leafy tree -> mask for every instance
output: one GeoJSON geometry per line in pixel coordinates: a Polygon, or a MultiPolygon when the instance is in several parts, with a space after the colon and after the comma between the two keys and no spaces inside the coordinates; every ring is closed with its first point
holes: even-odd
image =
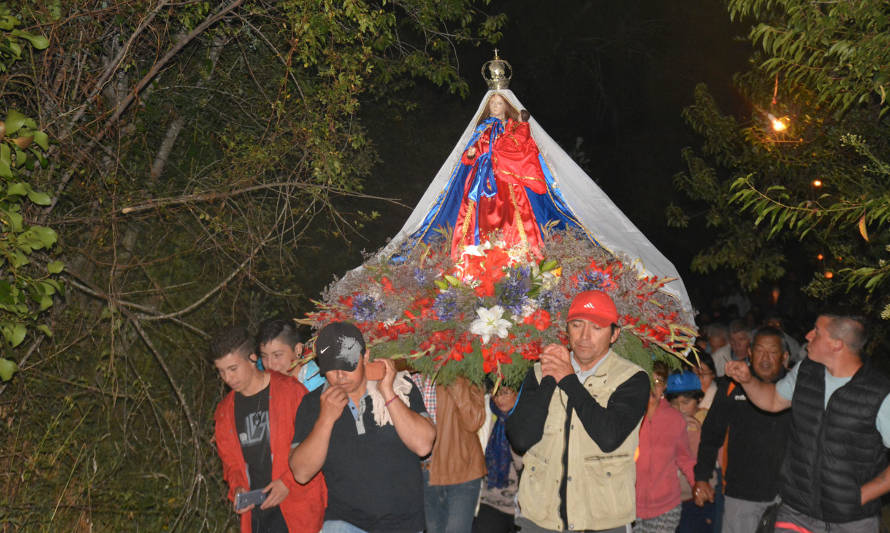
{"type": "Polygon", "coordinates": [[[52,340],[29,335],[5,356],[23,368],[0,392],[0,416],[4,418],[2,523],[24,530],[86,529],[113,530],[222,530],[233,524],[212,440],[212,410],[224,389],[203,356],[209,332],[229,322],[254,323],[277,310],[295,316],[313,292],[302,288],[299,272],[327,268],[311,262],[314,244],[331,256],[343,248],[335,239],[353,230],[357,215],[340,209],[341,199],[364,198],[363,182],[377,159],[361,121],[361,107],[372,100],[404,106],[398,92],[419,77],[459,94],[468,88],[455,67],[455,47],[496,39],[503,18],[483,13],[484,3],[459,0],[346,1],[312,0],[206,2],[57,0],[42,3],[10,2],[2,18],[28,34],[3,33],[35,44],[20,47],[16,63],[3,56],[4,105],[34,119],[25,126],[45,132],[48,144],[27,158],[50,156],[26,175],[31,189],[3,189],[7,202],[22,202],[23,228],[50,227],[58,231],[57,260],[31,244],[41,267],[22,279],[42,286],[60,275],[68,288],[62,302],[51,307],[52,340]],[[44,52],[35,52],[41,34],[48,38],[44,52]],[[321,244],[306,239],[324,227],[321,244]]]}
{"type": "Polygon", "coordinates": [[[693,259],[693,269],[704,273],[727,267],[735,270],[742,285],[750,289],[767,280],[777,280],[790,269],[811,276],[806,293],[834,302],[845,302],[857,310],[890,318],[888,259],[890,207],[890,127],[886,94],[890,85],[890,22],[882,2],[813,3],[796,0],[732,0],[727,4],[731,17],[752,23],[749,38],[755,46],[750,70],[735,78],[747,107],[739,117],[723,113],[704,86],[697,88],[695,103],[683,112],[688,124],[705,139],[701,149],[683,151],[688,170],[676,176],[675,184],[695,202],[686,206],[672,206],[667,212],[672,223],[683,227],[698,217],[717,234],[712,244],[693,259]]]}
{"type": "MultiPolygon", "coordinates": [[[[13,109],[8,109],[4,119],[0,123],[0,224],[0,331],[4,341],[4,354],[21,345],[28,335],[52,335],[48,325],[38,322],[54,304],[54,296],[63,289],[55,275],[62,271],[63,263],[53,259],[57,252],[52,250],[57,240],[56,232],[49,227],[30,223],[35,207],[48,205],[50,200],[46,193],[33,188],[28,181],[33,172],[48,163],[44,153],[49,149],[48,135],[38,128],[34,120],[13,109]]],[[[0,5],[0,72],[10,71],[29,49],[44,49],[49,45],[46,37],[18,29],[21,23],[5,5],[0,5]]],[[[0,381],[8,381],[18,369],[17,362],[0,356],[0,381]]],[[[19,90],[15,80],[10,80],[2,92],[19,90]]]]}

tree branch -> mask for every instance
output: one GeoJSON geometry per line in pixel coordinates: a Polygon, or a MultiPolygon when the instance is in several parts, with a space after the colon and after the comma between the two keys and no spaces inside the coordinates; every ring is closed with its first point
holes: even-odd
{"type": "Polygon", "coordinates": [[[153,65],[132,90],[116,107],[113,113],[99,133],[88,142],[76,160],[72,162],[68,169],[63,175],[49,206],[42,213],[40,219],[42,223],[56,205],[67,185],[92,148],[102,140],[119,120],[121,116],[145,87],[175,55],[179,53],[186,45],[212,25],[241,5],[244,0],[233,0],[214,14],[209,16],[189,33],[183,37],[158,61],[153,65]]]}

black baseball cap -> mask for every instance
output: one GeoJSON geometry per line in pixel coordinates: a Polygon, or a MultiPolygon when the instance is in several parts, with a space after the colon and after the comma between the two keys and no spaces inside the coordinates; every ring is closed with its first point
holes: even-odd
{"type": "Polygon", "coordinates": [[[315,344],[316,359],[320,373],[324,374],[332,370],[343,370],[349,372],[354,371],[365,352],[365,343],[361,331],[353,324],[345,322],[332,322],[323,327],[319,332],[315,344]]]}

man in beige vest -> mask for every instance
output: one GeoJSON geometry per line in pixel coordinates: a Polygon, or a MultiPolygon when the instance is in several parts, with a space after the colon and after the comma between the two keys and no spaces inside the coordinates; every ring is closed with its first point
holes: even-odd
{"type": "Polygon", "coordinates": [[[620,334],[616,307],[608,295],[600,291],[588,291],[576,295],[567,314],[568,348],[554,344],[545,347],[537,364],[529,372],[524,381],[516,409],[507,421],[507,435],[516,452],[524,454],[524,466],[519,489],[520,514],[516,522],[523,533],[566,531],[587,532],[626,532],[635,517],[635,454],[640,423],[646,409],[650,386],[648,377],[644,370],[614,353],[610,348],[620,334]]]}

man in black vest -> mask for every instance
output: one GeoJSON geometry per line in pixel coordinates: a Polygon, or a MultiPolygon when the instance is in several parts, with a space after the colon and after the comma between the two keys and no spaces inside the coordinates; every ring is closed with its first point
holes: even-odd
{"type": "Polygon", "coordinates": [[[776,531],[799,531],[801,527],[816,533],[877,532],[879,527],[880,496],[890,490],[890,473],[886,453],[890,443],[890,381],[871,367],[870,362],[862,359],[861,352],[867,339],[864,321],[857,317],[824,314],[818,318],[812,331],[807,334],[808,356],[775,385],[753,380],[746,365],[727,363],[726,372],[743,386],[750,399],[762,409],[775,412],[791,407],[792,419],[791,434],[783,467],[780,492],[783,503],[776,522],[776,531]]]}

